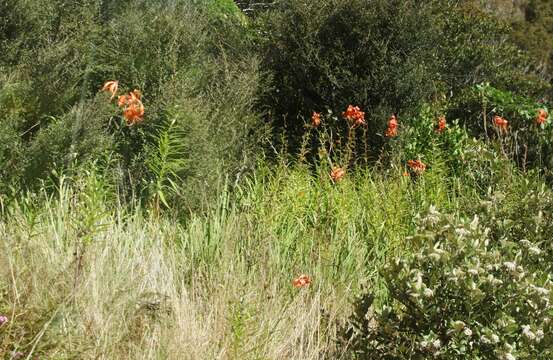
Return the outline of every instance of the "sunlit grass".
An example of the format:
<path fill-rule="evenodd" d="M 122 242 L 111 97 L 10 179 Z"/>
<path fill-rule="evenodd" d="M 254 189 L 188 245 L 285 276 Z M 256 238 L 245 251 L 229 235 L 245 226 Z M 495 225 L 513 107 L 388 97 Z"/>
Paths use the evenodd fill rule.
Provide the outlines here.
<path fill-rule="evenodd" d="M 326 176 L 301 167 L 281 168 L 251 177 L 233 196 L 224 191 L 213 210 L 205 215 L 195 215 L 178 223 L 168 214 L 147 213 L 115 207 L 99 179 L 92 173 L 76 186 L 61 185 L 56 198 L 28 200 L 29 205 L 14 205 L 5 212 L 0 228 L 3 247 L 0 258 L 2 272 L 0 312 L 10 316 L 10 323 L 3 330 L 2 351 L 20 351 L 48 358 L 125 358 L 144 359 L 173 358 L 316 359 L 333 348 L 338 327 L 347 319 L 354 296 L 369 288 L 383 301 L 387 292 L 380 279 L 379 271 L 388 257 L 410 250 L 405 238 L 412 230 L 417 212 L 431 203 L 451 201 L 444 194 L 444 185 L 429 174 L 416 180 L 396 174 L 387 178 L 368 171 L 351 172 L 336 185 Z M 299 289 L 293 287 L 292 280 L 304 273 L 312 279 L 310 286 Z"/>

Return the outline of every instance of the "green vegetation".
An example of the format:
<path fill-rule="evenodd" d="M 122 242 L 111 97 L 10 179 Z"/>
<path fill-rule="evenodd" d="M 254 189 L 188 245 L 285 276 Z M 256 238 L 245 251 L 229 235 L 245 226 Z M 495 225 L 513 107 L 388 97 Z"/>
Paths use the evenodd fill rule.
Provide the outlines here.
<path fill-rule="evenodd" d="M 90 0 L 72 3 L 64 1 L 0 0 L 0 185 L 0 359 L 466 359 L 543 360 L 552 358 L 553 244 L 553 156 L 550 76 L 535 46 L 520 39 L 520 24 L 535 39 L 551 40 L 537 30 L 549 22 L 548 2 L 531 1 L 522 8 L 506 7 L 506 3 L 469 1 L 324 0 L 317 2 L 289 0 L 263 2 L 219 0 L 190 1 Z"/>
<path fill-rule="evenodd" d="M 148 192 L 151 183 L 159 183 L 158 174 L 147 167 L 158 156 L 150 150 L 157 150 L 160 135 L 171 125 L 173 141 L 180 142 L 182 162 L 176 174 L 181 181 L 179 195 L 180 207 L 193 208 L 205 206 L 205 196 L 218 187 L 220 175 L 251 167 L 263 130 L 262 122 L 252 107 L 262 84 L 256 56 L 251 49 L 249 34 L 237 9 L 233 14 L 229 2 L 215 1 L 195 5 L 188 2 L 154 3 L 131 1 L 122 6 L 114 2 L 97 0 L 68 5 L 63 1 L 54 1 L 43 7 L 39 2 L 13 1 L 9 0 L 3 15 L 7 51 L 0 55 L 0 111 L 3 115 L 0 125 L 3 141 L 0 150 L 0 159 L 6 159 L 1 171 L 2 184 L 19 188 L 36 188 L 39 179 L 49 178 L 54 168 L 81 172 L 81 165 L 101 158 L 113 172 L 119 172 L 118 180 L 129 197 L 145 198 L 156 195 Z M 126 127 L 115 106 L 109 104 L 108 97 L 99 91 L 104 81 L 119 79 L 121 93 L 140 88 L 147 109 L 146 120 L 141 127 Z"/>
<path fill-rule="evenodd" d="M 265 62 L 274 77 L 274 88 L 268 95 L 268 105 L 276 118 L 277 130 L 286 125 L 289 141 L 293 142 L 302 131 L 301 117 L 309 116 L 311 112 L 327 110 L 342 111 L 349 104 L 356 104 L 365 109 L 369 132 L 383 132 L 386 124 L 381 120 L 394 111 L 403 117 L 413 116 L 422 104 L 444 98 L 451 104 L 451 111 L 460 108 L 465 110 L 454 114 L 472 129 L 475 119 L 466 111 L 471 99 L 470 90 L 475 85 L 487 81 L 505 90 L 514 90 L 525 95 L 539 95 L 545 85 L 527 67 L 531 62 L 511 43 L 503 41 L 509 32 L 506 24 L 486 14 L 482 9 L 467 2 L 439 0 L 423 1 L 389 1 L 335 0 L 325 2 L 324 7 L 318 2 L 286 0 L 277 2 L 275 10 L 266 12 L 263 30 L 269 35 L 264 38 Z M 381 144 L 378 137 L 371 136 L 368 141 L 377 145 Z"/>
<path fill-rule="evenodd" d="M 510 35 L 517 45 L 528 52 L 531 57 L 535 59 L 538 66 L 538 70 L 551 84 L 553 81 L 553 2 L 546 0 L 525 0 L 517 2 L 500 0 L 486 4 L 498 15 L 511 23 L 513 29 Z"/>

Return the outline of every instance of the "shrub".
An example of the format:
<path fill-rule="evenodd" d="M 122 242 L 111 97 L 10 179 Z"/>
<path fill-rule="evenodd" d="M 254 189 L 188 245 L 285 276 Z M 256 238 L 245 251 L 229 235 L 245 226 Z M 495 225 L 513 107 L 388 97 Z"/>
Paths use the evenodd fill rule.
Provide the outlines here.
<path fill-rule="evenodd" d="M 511 35 L 514 41 L 523 49 L 527 50 L 532 57 L 537 60 L 539 67 L 539 71 L 549 84 L 553 84 L 553 11 L 553 3 L 547 0 L 529 0 L 522 3 L 524 16 L 512 19 L 512 24 L 513 30 Z M 548 94 L 548 99 L 553 100 L 553 94 L 551 87 Z"/>
<path fill-rule="evenodd" d="M 187 207 L 197 206 L 206 194 L 212 194 L 218 182 L 250 167 L 263 127 L 253 106 L 262 84 L 249 30 L 245 18 L 232 2 L 227 0 L 162 2 L 92 0 L 68 5 L 63 1 L 51 1 L 46 6 L 36 1 L 9 0 L 1 25 L 6 31 L 0 40 L 7 50 L 0 55 L 0 66 L 7 81 L 0 83 L 0 133 L 10 135 L 13 146 L 0 148 L 0 158 L 8 164 L 19 164 L 21 173 L 7 182 L 17 187 L 33 188 L 55 168 L 78 168 L 89 160 L 108 157 L 117 161 L 111 162 L 118 170 L 122 192 L 147 197 L 156 176 L 151 165 L 159 156 L 155 152 L 158 132 L 174 120 L 177 132 L 172 136 L 187 149 L 179 154 L 186 165 L 180 173 L 178 184 L 186 195 Z M 127 127 L 120 112 L 99 89 L 106 80 L 119 80 L 121 93 L 140 88 L 146 110 L 143 124 Z"/>
<path fill-rule="evenodd" d="M 552 356 L 551 318 L 553 309 L 551 304 L 553 287 L 548 270 L 536 265 L 541 262 L 548 261 L 545 249 L 549 244 L 509 237 L 495 239 L 491 234 L 490 223 L 506 221 L 516 222 L 515 218 L 507 220 L 484 214 L 482 221 L 477 215 L 470 221 L 440 214 L 434 207 L 421 219 L 419 229 L 410 241 L 416 248 L 412 256 L 394 259 L 382 272 L 388 287 L 391 303 L 379 310 L 369 307 L 371 295 L 362 297 L 346 337 L 351 343 L 351 351 L 357 358 L 388 359 L 548 359 Z"/>
<path fill-rule="evenodd" d="M 471 91 L 470 100 L 462 112 L 456 105 L 452 105 L 449 112 L 451 116 L 460 115 L 460 122 L 468 129 L 471 134 L 480 138 L 491 139 L 498 153 L 511 160 L 520 168 L 524 170 L 533 169 L 537 170 L 550 179 L 551 174 L 553 147 L 550 139 L 552 130 L 549 104 L 544 101 L 536 101 L 530 97 L 522 96 L 507 90 L 494 87 L 487 83 L 476 85 Z M 505 130 L 501 131 L 494 123 L 494 119 L 497 115 L 509 121 Z M 537 115 L 542 112 L 541 118 Z"/>
<path fill-rule="evenodd" d="M 553 311 L 550 303 L 553 289 L 548 272 L 531 265 L 544 254 L 538 244 L 526 241 L 513 241 L 509 239 L 494 242 L 490 237 L 490 229 L 476 217 L 471 221 L 458 220 L 440 214 L 432 208 L 421 221 L 421 225 L 417 233 L 411 240 L 420 247 L 411 257 L 394 259 L 382 272 L 387 284 L 392 302 L 378 311 L 359 312 L 350 331 L 351 351 L 361 358 L 384 359 L 424 359 L 428 358 L 451 359 L 547 359 L 552 356 L 551 318 Z M 365 297 L 361 309 L 367 309 L 367 297 Z"/>
<path fill-rule="evenodd" d="M 486 80 L 522 91 L 527 90 L 526 58 L 514 47 L 503 39 L 509 29 L 477 8 L 451 1 L 369 1 L 326 0 L 321 2 L 288 0 L 275 3 L 262 19 L 263 43 L 265 47 L 265 64 L 274 77 L 274 87 L 266 100 L 277 129 L 287 128 L 293 144 L 301 132 L 302 121 L 297 118 L 309 116 L 312 111 L 321 111 L 327 108 L 340 113 L 349 104 L 359 105 L 367 114 L 369 141 L 373 144 L 381 144 L 381 139 L 371 134 L 384 132 L 386 118 L 394 111 L 402 117 L 414 115 L 421 104 L 444 94 L 456 97 L 466 88 Z"/>

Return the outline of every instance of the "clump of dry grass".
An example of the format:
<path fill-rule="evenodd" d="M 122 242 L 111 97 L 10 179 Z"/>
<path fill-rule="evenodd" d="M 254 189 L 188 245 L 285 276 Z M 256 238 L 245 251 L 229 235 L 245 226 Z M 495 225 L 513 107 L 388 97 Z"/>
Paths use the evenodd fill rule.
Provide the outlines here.
<path fill-rule="evenodd" d="M 34 219 L 18 209 L 0 224 L 2 248 L 0 257 L 1 291 L 0 310 L 11 319 L 1 330 L 0 352 L 20 351 L 31 358 L 132 359 L 243 359 L 272 358 L 314 359 L 331 344 L 333 318 L 348 304 L 322 282 L 308 289 L 295 290 L 285 279 L 274 281 L 272 272 L 264 267 L 272 256 L 263 245 L 257 249 L 240 249 L 240 243 L 253 236 L 243 233 L 243 217 L 232 211 L 225 216 L 192 219 L 185 227 L 167 220 L 135 214 L 109 213 L 95 219 L 94 230 L 83 236 L 82 230 L 74 226 L 84 210 L 62 203 L 74 195 L 66 193 L 58 202 L 52 202 L 39 210 Z"/>

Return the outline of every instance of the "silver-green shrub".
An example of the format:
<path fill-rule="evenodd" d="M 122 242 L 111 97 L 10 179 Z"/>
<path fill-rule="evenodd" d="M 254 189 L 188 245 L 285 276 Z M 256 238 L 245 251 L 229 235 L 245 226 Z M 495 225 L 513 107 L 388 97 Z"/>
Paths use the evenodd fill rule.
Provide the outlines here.
<path fill-rule="evenodd" d="M 370 306 L 370 295 L 361 299 L 346 336 L 352 353 L 360 359 L 551 359 L 553 355 L 553 341 L 551 320 L 553 315 L 551 275 L 546 265 L 552 261 L 544 247 L 548 244 L 521 238 L 495 237 L 491 223 L 508 221 L 515 223 L 517 219 L 498 219 L 487 203 L 488 214 L 465 219 L 442 214 L 433 207 L 420 219 L 416 234 L 407 240 L 416 249 L 412 255 L 394 259 L 382 270 L 389 291 L 390 303 L 377 310 Z"/>

